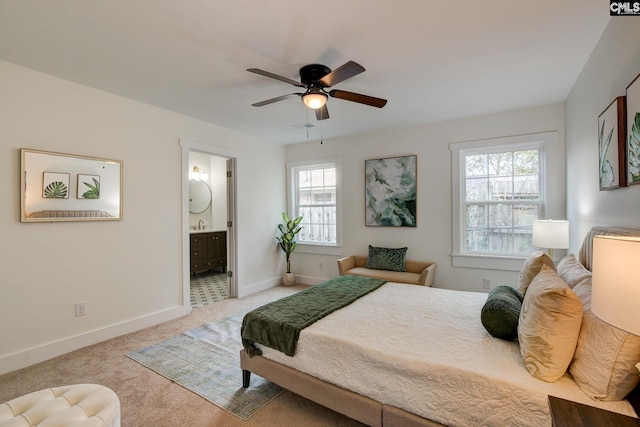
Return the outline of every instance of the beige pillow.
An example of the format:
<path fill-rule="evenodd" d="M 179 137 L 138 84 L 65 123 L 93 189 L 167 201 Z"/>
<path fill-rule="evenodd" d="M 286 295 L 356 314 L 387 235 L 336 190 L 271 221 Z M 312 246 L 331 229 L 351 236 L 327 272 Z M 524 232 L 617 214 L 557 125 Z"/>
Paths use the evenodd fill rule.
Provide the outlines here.
<path fill-rule="evenodd" d="M 583 303 L 584 315 L 574 358 L 570 366 L 570 372 L 579 386 L 587 395 L 596 400 L 609 401 L 623 400 L 631 390 L 638 384 L 640 377 L 635 365 L 640 361 L 640 337 L 625 332 L 601 320 L 591 312 L 591 280 L 585 280 L 576 286 L 574 290 Z"/>
<path fill-rule="evenodd" d="M 524 298 L 518 325 L 518 336 L 521 353 L 524 359 L 525 366 L 533 377 L 549 382 L 553 382 L 560 378 L 566 371 L 574 355 L 583 315 L 582 303 L 577 296 L 551 268 L 544 265 L 539 273 L 532 281 Z"/>
<path fill-rule="evenodd" d="M 554 271 L 556 271 L 556 266 L 552 259 L 544 252 L 540 250 L 537 250 L 526 259 L 522 267 L 520 272 L 518 289 L 523 296 L 525 296 L 527 289 L 532 281 L 540 271 L 543 265 L 547 265 Z"/>
<path fill-rule="evenodd" d="M 579 282 L 591 277 L 592 273 L 579 263 L 574 254 L 569 254 L 560 261 L 557 266 L 557 273 L 565 282 L 572 290 Z"/>

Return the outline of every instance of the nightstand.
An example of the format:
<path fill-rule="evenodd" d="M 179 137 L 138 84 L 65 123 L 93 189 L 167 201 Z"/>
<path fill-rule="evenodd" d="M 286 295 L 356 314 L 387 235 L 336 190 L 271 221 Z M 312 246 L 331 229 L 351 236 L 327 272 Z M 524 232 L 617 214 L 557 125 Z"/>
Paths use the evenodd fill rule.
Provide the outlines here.
<path fill-rule="evenodd" d="M 640 427 L 640 419 L 627 416 L 563 399 L 552 396 L 548 396 L 549 405 L 553 427 L 578 427 L 582 426 L 587 427 Z"/>

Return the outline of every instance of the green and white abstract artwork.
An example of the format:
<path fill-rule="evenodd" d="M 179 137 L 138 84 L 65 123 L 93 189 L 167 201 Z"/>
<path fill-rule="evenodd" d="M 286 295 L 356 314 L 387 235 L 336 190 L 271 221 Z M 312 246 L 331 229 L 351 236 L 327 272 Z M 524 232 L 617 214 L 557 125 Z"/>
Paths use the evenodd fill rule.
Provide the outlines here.
<path fill-rule="evenodd" d="M 395 226 L 416 227 L 417 191 L 417 155 L 368 160 L 365 161 L 365 226 Z"/>

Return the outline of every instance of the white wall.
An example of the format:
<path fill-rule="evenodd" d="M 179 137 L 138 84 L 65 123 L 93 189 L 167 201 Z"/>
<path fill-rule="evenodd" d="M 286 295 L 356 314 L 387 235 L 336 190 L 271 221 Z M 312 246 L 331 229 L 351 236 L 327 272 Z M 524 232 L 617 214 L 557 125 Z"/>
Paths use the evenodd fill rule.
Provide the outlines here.
<path fill-rule="evenodd" d="M 452 241 L 451 158 L 449 143 L 558 130 L 558 144 L 547 148 L 550 152 L 548 168 L 548 197 L 547 216 L 555 218 L 565 218 L 564 137 L 564 122 L 563 103 L 542 107 L 449 121 L 411 129 L 365 135 L 328 141 L 289 145 L 286 151 L 287 161 L 298 161 L 342 156 L 343 222 L 343 255 L 359 254 L 367 255 L 368 245 L 394 247 L 408 246 L 407 259 L 437 261 L 435 286 L 454 289 L 482 291 L 482 278 L 490 278 L 493 286 L 517 283 L 517 272 L 464 268 L 454 268 L 451 264 Z M 418 174 L 417 227 L 364 227 L 364 160 L 409 154 L 417 154 Z M 337 275 L 336 256 L 306 254 L 296 251 L 292 256 L 292 269 L 295 274 L 310 283 Z M 321 261 L 324 269 L 318 268 Z"/>
<path fill-rule="evenodd" d="M 284 147 L 210 124 L 0 61 L 0 185 L 5 202 L 0 204 L 0 290 L 0 373 L 36 362 L 94 342 L 184 314 L 190 310 L 189 301 L 183 301 L 183 239 L 188 225 L 182 223 L 182 167 L 180 138 L 240 153 L 237 167 L 238 239 L 239 254 L 236 275 L 240 295 L 273 285 L 281 274 L 278 255 L 273 240 L 273 229 L 285 204 L 284 187 Z M 69 223 L 20 223 L 19 180 L 20 147 L 124 160 L 124 221 Z M 86 300 L 88 315 L 74 317 L 74 303 Z"/>
<path fill-rule="evenodd" d="M 570 224 L 571 252 L 577 254 L 586 232 L 594 225 L 607 226 L 617 226 L 640 229 L 640 185 L 606 191 L 599 191 L 598 158 L 598 117 L 615 98 L 625 94 L 626 87 L 640 72 L 640 24 L 637 19 L 626 19 L 626 17 L 612 17 L 601 38 L 573 87 L 566 101 L 567 194 L 567 211 Z"/>

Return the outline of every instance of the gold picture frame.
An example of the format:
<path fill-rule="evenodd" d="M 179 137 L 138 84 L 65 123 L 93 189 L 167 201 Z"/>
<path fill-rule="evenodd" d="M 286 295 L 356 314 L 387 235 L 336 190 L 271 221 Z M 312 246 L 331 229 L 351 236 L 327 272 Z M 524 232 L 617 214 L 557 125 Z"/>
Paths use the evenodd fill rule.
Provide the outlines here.
<path fill-rule="evenodd" d="M 123 161 L 116 160 L 22 148 L 20 152 L 21 163 L 20 172 L 20 202 L 21 222 L 119 221 L 123 219 Z M 87 177 L 99 176 L 99 187 L 92 191 L 99 191 L 99 197 L 69 197 L 70 194 L 85 194 L 87 191 L 79 191 L 78 184 L 85 182 Z M 57 179 L 65 175 L 67 179 Z"/>

